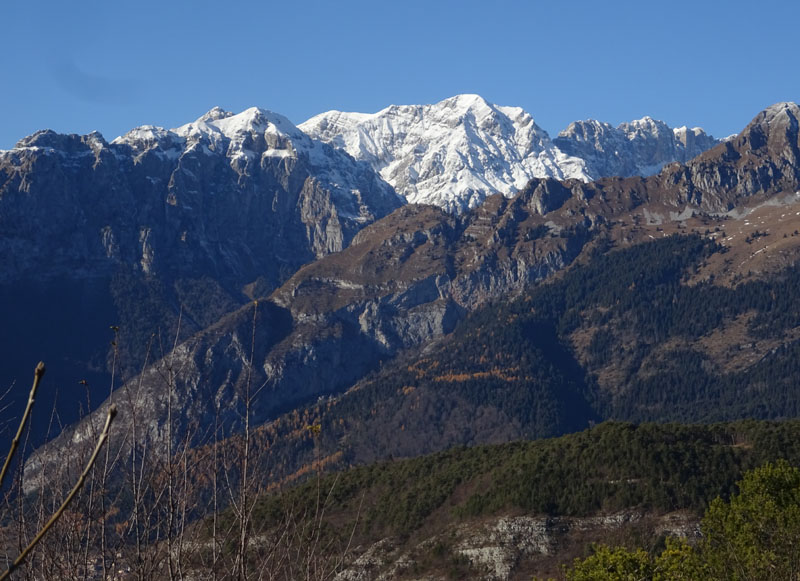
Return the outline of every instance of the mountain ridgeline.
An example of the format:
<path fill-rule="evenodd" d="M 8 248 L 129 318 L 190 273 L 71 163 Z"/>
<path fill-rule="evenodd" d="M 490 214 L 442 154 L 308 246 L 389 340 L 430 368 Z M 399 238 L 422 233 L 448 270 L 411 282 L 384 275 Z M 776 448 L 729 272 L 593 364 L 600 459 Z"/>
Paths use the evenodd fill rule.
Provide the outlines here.
<path fill-rule="evenodd" d="M 656 174 L 666 163 L 687 161 L 720 142 L 698 128 L 671 129 L 664 123 L 648 117 L 615 127 L 594 120 L 574 122 L 554 140 L 522 108 L 497 106 L 476 95 L 466 94 L 423 106 L 392 106 L 373 114 L 332 111 L 318 115 L 300 125 L 309 135 L 342 148 L 355 158 L 367 162 L 409 202 L 431 204 L 457 211 L 476 207 L 489 195 L 498 192 L 510 197 L 522 189 L 534 178 L 576 179 L 586 181 L 612 176 L 626 177 Z"/>
<path fill-rule="evenodd" d="M 5 354 L 0 373 L 11 389 L 9 415 L 22 405 L 29 368 L 41 357 L 49 362 L 46 401 L 56 392 L 63 422 L 76 420 L 79 400 L 85 410 L 95 407 L 109 392 L 164 355 L 175 340 L 187 339 L 254 298 L 267 296 L 303 265 L 346 248 L 360 230 L 409 201 L 431 202 L 452 210 L 475 205 L 497 190 L 511 197 L 533 177 L 576 177 L 583 181 L 599 176 L 583 171 L 584 161 L 560 152 L 523 109 L 493 106 L 477 96 L 464 95 L 427 107 L 395 107 L 374 116 L 376 121 L 358 129 L 361 147 L 343 147 L 331 131 L 338 122 L 326 122 L 327 131 L 317 131 L 314 119 L 302 125 L 311 138 L 280 115 L 256 107 L 235 115 L 218 108 L 175 130 L 143 125 L 108 143 L 98 132 L 81 136 L 42 131 L 21 140 L 14 149 L 0 153 L 0 318 L 6 323 L 0 344 Z M 415 340 L 386 338 L 378 351 L 389 352 L 450 329 L 464 309 L 444 300 L 429 331 L 408 330 Z M 496 290 L 515 285 L 515 278 L 538 280 L 572 260 L 575 246 L 536 257 L 534 270 L 517 261 L 522 271 Z M 434 160 L 411 165 L 408 156 L 426 147 Z M 658 164 L 675 159 L 673 145 L 659 146 Z M 376 152 L 368 144 L 385 143 L 385 129 L 401 140 Z M 550 184 L 535 211 L 551 210 Z M 481 273 L 480 288 L 495 286 L 492 274 Z M 631 136 L 631 147 L 644 142 L 645 130 Z M 342 388 L 358 371 L 322 391 Z M 468 235 L 482 237 L 482 225 L 475 224 Z M 460 184 L 453 192 L 440 190 L 444 183 Z M 670 133 L 659 126 L 658 142 Z M 558 196 L 571 195 L 555 187 Z M 429 133 L 416 135 L 423 125 Z"/>
<path fill-rule="evenodd" d="M 401 206 L 401 199 L 369 167 L 324 144 L 314 142 L 280 116 L 255 108 L 235 116 L 215 109 L 193 123 L 172 131 L 151 127 L 138 128 L 109 144 L 96 132 L 85 137 L 42 131 L 20 141 L 15 149 L 0 153 L 0 314 L 6 323 L 0 343 L 5 354 L 0 372 L 6 382 L 24 382 L 35 359 L 48 359 L 50 374 L 44 389 L 61 393 L 60 412 L 67 423 L 77 419 L 75 401 L 95 405 L 108 395 L 112 376 L 130 378 L 163 353 L 166 346 L 202 330 L 255 295 L 270 292 L 303 264 L 345 247 L 361 227 Z M 75 397 L 79 379 L 89 384 L 90 392 Z M 12 400 L 22 399 L 25 386 L 11 392 Z"/>
<path fill-rule="evenodd" d="M 800 244 L 786 234 L 774 266 L 733 287 L 713 283 L 714 268 L 753 243 L 722 234 L 759 207 L 794 207 L 800 175 L 797 104 L 777 104 L 758 115 L 740 134 L 683 164 L 675 162 L 649 177 L 575 179 L 533 178 L 514 195 L 493 195 L 471 210 L 456 214 L 431 206 L 405 204 L 367 162 L 305 135 L 280 116 L 256 108 L 235 116 L 218 109 L 175 131 L 144 126 L 108 144 L 97 134 L 84 137 L 39 133 L 2 155 L 2 243 L 7 246 L 4 291 L 21 314 L 29 298 L 55 296 L 38 308 L 69 314 L 54 333 L 38 332 L 12 347 L 21 351 L 43 340 L 52 351 L 63 341 L 65 366 L 57 386 L 67 392 L 92 370 L 101 380 L 112 364 L 123 368 L 122 385 L 109 399 L 121 407 L 120 431 L 134 415 L 147 426 L 146 438 L 158 439 L 167 416 L 166 397 L 178 401 L 183 413 L 172 417 L 171 437 L 202 444 L 209 423 L 225 425 L 224 435 L 236 434 L 247 416 L 282 459 L 276 478 L 287 478 L 310 463 L 306 439 L 291 436 L 299 417 L 314 417 L 324 425 L 326 453 L 346 463 L 432 452 L 448 446 L 541 437 L 577 430 L 601 419 L 709 421 L 752 416 L 770 418 L 793 416 L 791 378 L 795 332 L 791 302 L 774 298 L 796 280 L 792 265 Z M 46 212 L 72 217 L 50 229 L 42 219 Z M 81 433 L 100 420 L 101 409 L 67 434 Z M 34 458 L 30 469 L 54 460 L 44 447 Z M 485 105 L 473 98 L 464 119 Z M 247 401 L 243 394 L 252 384 L 259 395 Z M 108 382 L 90 395 L 94 407 Z M 96 297 L 75 310 L 72 300 Z M 551 284 L 541 283 L 577 262 Z"/>
<path fill-rule="evenodd" d="M 438 519 L 457 527 L 435 541 L 434 569 L 452 552 L 455 575 L 479 562 L 507 577 L 516 557 L 489 559 L 464 536 L 477 527 L 518 538 L 540 538 L 544 553 L 556 545 L 547 515 L 600 521 L 562 521 L 562 532 L 612 526 L 608 510 L 647 512 L 649 533 L 691 530 L 691 515 L 665 519 L 664 510 L 700 511 L 715 494 L 728 494 L 741 471 L 782 455 L 794 460 L 800 370 L 800 106 L 783 102 L 761 111 L 738 135 L 719 142 L 697 129 L 673 129 L 649 118 L 616 127 L 578 121 L 553 140 L 521 109 L 491 105 L 476 96 L 464 95 L 429 106 L 392 107 L 373 115 L 328 112 L 296 127 L 279 115 L 255 108 L 236 115 L 217 109 L 176 130 L 142 126 L 117 139 L 38 132 L 0 155 L 0 303 L 2 371 L 11 383 L 9 417 L 21 404 L 30 357 L 48 359 L 47 388 L 59 395 L 50 426 L 34 423 L 32 443 L 71 425 L 25 458 L 23 492 L 42 492 L 50 475 L 69 471 L 65 458 L 87 454 L 111 403 L 120 411 L 112 429 L 110 457 L 122 459 L 99 486 L 127 504 L 161 510 L 159 490 L 166 478 L 184 493 L 187 531 L 209 511 L 256 502 L 258 493 L 303 481 L 313 473 L 363 466 L 342 476 L 342 488 L 329 495 L 344 519 L 359 495 L 377 501 L 358 533 L 366 566 L 390 544 L 418 554 Z M 137 540 L 176 538 L 172 520 L 137 529 Z M 635 426 L 630 422 L 731 422 L 729 426 Z M 284 498 L 302 504 L 311 490 L 301 487 Z M 277 514 L 274 501 L 266 500 L 257 518 Z M 245 534 L 237 560 L 244 564 L 249 545 Z M 406 484 L 388 495 L 388 481 Z M 132 528 L 113 528 L 121 540 Z"/>

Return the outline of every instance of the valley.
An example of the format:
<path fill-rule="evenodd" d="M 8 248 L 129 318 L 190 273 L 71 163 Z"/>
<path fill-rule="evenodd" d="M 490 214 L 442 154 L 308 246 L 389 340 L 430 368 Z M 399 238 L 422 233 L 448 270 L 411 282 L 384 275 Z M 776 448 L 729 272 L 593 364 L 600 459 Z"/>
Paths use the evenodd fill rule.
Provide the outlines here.
<path fill-rule="evenodd" d="M 577 121 L 552 141 L 523 109 L 492 105 L 476 95 L 461 95 L 433 105 L 391 107 L 373 115 L 328 112 L 296 127 L 280 115 L 256 107 L 235 115 L 218 108 L 175 130 L 144 126 L 108 143 L 99 133 L 83 136 L 38 132 L 0 155 L 0 296 L 3 300 L 3 374 L 11 383 L 8 419 L 24 404 L 28 357 L 52 356 L 44 402 L 59 402 L 49 421 L 36 419 L 17 488 L 21 503 L 61 497 L 65 460 L 87 455 L 112 403 L 119 410 L 99 491 L 116 497 L 115 514 L 90 503 L 82 535 L 103 539 L 101 561 L 113 542 L 129 548 L 153 542 L 149 575 L 171 567 L 247 569 L 250 539 L 270 537 L 288 513 L 332 543 L 312 556 L 344 579 L 445 578 L 509 579 L 554 576 L 596 540 L 653 549 L 669 535 L 698 539 L 701 514 L 716 496 L 730 497 L 743 473 L 784 457 L 796 465 L 800 320 L 796 291 L 800 278 L 800 107 L 784 102 L 763 110 L 738 135 L 718 141 L 698 129 L 674 129 L 648 118 L 621 125 Z M 144 576 L 145 552 L 123 561 Z M 309 549 L 300 530 L 290 550 Z M 163 509 L 159 489 L 176 494 Z M 182 562 L 173 547 L 193 554 Z"/>

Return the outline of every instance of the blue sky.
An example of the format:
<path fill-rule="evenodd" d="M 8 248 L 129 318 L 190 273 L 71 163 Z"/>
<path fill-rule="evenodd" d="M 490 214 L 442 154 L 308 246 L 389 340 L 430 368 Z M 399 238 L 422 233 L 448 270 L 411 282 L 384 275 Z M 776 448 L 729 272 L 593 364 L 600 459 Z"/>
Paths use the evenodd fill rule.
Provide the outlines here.
<path fill-rule="evenodd" d="M 758 111 L 777 101 L 800 101 L 800 75 L 795 67 L 800 4 L 797 0 L 629 2 L 507 0 L 481 1 L 465 0 L 296 0 L 288 2 L 229 0 L 225 2 L 163 0 L 113 1 L 13 0 L 0 4 L 2 63 L 0 149 L 10 148 L 20 138 L 42 128 L 79 133 L 100 130 L 109 140 L 137 125 L 150 124 L 173 127 L 195 119 L 216 104 L 234 112 L 256 105 L 284 114 L 296 123 L 329 109 L 373 112 L 391 104 L 432 103 L 459 93 L 478 93 L 494 103 L 524 107 L 553 136 L 572 120 L 594 118 L 615 124 L 648 115 L 674 125 L 700 125 L 718 137 L 739 131 Z"/>

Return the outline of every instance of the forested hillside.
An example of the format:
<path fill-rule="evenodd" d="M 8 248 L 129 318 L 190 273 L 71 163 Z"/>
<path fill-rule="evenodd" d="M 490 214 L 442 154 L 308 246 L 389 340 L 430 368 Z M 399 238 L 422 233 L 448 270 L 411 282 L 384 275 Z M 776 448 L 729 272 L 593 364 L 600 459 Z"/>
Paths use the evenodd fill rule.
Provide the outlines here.
<path fill-rule="evenodd" d="M 574 556 L 586 554 L 592 541 L 618 541 L 648 549 L 663 546 L 665 531 L 686 535 L 694 542 L 699 518 L 717 496 L 727 500 L 746 471 L 783 458 L 796 465 L 800 462 L 800 421 L 773 422 L 745 421 L 709 425 L 604 423 L 575 434 L 552 439 L 468 448 L 461 447 L 416 459 L 385 462 L 333 474 L 262 500 L 254 514 L 255 528 L 264 531 L 283 524 L 287 511 L 302 515 L 314 510 L 323 491 L 325 532 L 338 540 L 340 549 L 353 534 L 351 563 L 374 543 L 389 543 L 393 557 L 406 554 L 409 579 L 458 564 L 459 551 L 469 555 L 467 529 L 474 533 L 487 523 L 504 518 L 541 517 L 541 529 L 527 534 L 543 536 L 544 547 L 527 554 L 520 549 L 512 578 L 525 578 L 523 573 L 558 573 L 560 564 L 570 564 Z M 479 561 L 460 561 L 462 578 L 490 578 Z M 554 559 L 547 546 L 560 546 Z M 485 546 L 503 542 L 486 538 Z M 382 569 L 369 569 L 374 576 Z M 618 517 L 597 520 L 610 514 Z M 362 570 L 355 563 L 350 570 Z"/>
<path fill-rule="evenodd" d="M 321 452 L 343 465 L 393 457 L 408 457 L 456 446 L 552 436 L 578 430 L 602 420 L 708 422 L 749 418 L 777 419 L 797 417 L 798 388 L 793 381 L 800 369 L 795 331 L 800 314 L 792 289 L 800 280 L 800 271 L 795 267 L 732 287 L 690 280 L 705 261 L 725 248 L 699 236 L 675 236 L 618 250 L 597 250 L 591 260 L 570 269 L 555 281 L 535 287 L 516 301 L 493 304 L 468 317 L 449 337 L 383 367 L 340 397 L 330 398 L 266 425 L 259 433 L 268 442 L 275 471 L 285 477 L 311 463 L 309 440 L 296 431 L 306 424 L 322 425 Z"/>

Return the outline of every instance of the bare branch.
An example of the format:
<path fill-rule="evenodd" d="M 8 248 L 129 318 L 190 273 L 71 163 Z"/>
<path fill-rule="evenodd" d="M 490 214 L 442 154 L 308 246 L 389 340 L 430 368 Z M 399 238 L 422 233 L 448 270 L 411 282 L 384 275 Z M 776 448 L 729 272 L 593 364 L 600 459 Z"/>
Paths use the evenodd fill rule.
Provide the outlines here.
<path fill-rule="evenodd" d="M 44 363 L 40 361 L 35 369 L 33 385 L 32 386 L 26 408 L 8 454 L 0 474 L 0 488 L 1 488 L 12 458 L 18 447 L 20 439 L 34 404 L 36 395 L 40 381 L 45 372 L 45 367 Z"/>
<path fill-rule="evenodd" d="M 75 485 L 60 507 L 53 515 L 27 547 L 23 550 L 9 567 L 0 577 L 0 581 L 8 579 L 11 573 L 16 569 L 62 515 L 75 496 L 83 486 L 100 452 L 108 437 L 110 426 L 117 414 L 117 408 L 113 404 L 109 409 L 104 427 L 93 453 L 86 466 Z M 43 374 L 44 366 L 40 364 Z M 37 378 L 42 377 L 38 373 Z"/>

